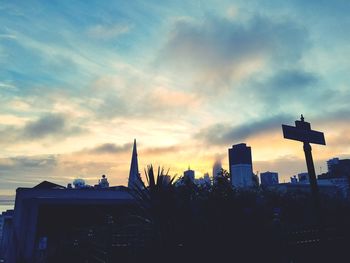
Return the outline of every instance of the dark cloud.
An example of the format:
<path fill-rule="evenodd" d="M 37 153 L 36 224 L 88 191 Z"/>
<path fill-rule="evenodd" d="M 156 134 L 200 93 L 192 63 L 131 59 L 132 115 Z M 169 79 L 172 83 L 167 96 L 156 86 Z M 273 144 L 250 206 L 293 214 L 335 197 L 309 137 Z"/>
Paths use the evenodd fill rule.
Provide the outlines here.
<path fill-rule="evenodd" d="M 244 123 L 240 125 L 234 126 L 224 123 L 218 123 L 202 129 L 195 136 L 196 139 L 202 140 L 211 145 L 224 145 L 238 143 L 243 141 L 248 138 L 253 137 L 256 135 L 276 130 L 281 131 L 281 125 L 283 124 L 294 125 L 294 121 L 298 119 L 299 115 L 281 114 L 279 115 L 275 115 L 259 120 L 253 120 L 250 122 Z M 305 120 L 311 123 L 316 129 L 321 126 L 329 128 L 331 126 L 337 127 L 337 130 L 342 130 L 342 133 L 332 138 L 330 142 L 329 142 L 332 147 L 343 147 L 348 146 L 350 137 L 348 134 L 349 129 L 338 127 L 338 125 L 344 122 L 350 120 L 350 110 L 330 111 L 324 110 L 322 114 L 304 114 Z"/>
<path fill-rule="evenodd" d="M 328 91 L 316 86 L 320 83 L 320 77 L 313 73 L 305 71 L 301 69 L 283 69 L 275 72 L 274 74 L 263 81 L 250 80 L 245 84 L 249 86 L 249 90 L 244 86 L 239 89 L 238 92 L 243 92 L 250 95 L 258 103 L 263 104 L 266 108 L 271 109 L 272 104 L 274 110 L 279 110 L 293 104 L 301 104 L 305 105 L 309 104 L 313 104 L 322 97 L 323 93 Z"/>
<path fill-rule="evenodd" d="M 64 132 L 65 132 L 66 126 L 67 126 L 66 119 L 61 115 L 50 114 L 42 117 L 35 121 L 27 123 L 24 128 L 22 132 L 23 137 L 30 139 L 42 138 L 47 136 L 50 135 L 60 134 Z"/>
<path fill-rule="evenodd" d="M 197 23 L 191 20 L 182 20 L 176 23 L 166 43 L 159 56 L 159 62 L 175 68 L 182 74 L 193 73 L 195 79 L 204 85 L 213 84 L 231 84 L 232 79 L 235 75 L 240 74 L 241 67 L 255 60 L 263 60 L 268 63 L 272 63 L 281 67 L 288 65 L 292 65 L 298 62 L 302 56 L 304 51 L 309 44 L 307 31 L 292 21 L 272 20 L 266 17 L 259 16 L 255 16 L 245 22 L 212 16 L 208 16 L 201 22 Z M 215 86 L 216 89 L 220 89 L 220 86 Z"/>
<path fill-rule="evenodd" d="M 39 140 L 44 139 L 48 137 L 55 138 L 64 138 L 69 136 L 76 135 L 86 132 L 83 128 L 79 127 L 76 122 L 73 124 L 71 120 L 68 116 L 59 114 L 47 114 L 34 121 L 30 121 L 25 124 L 24 127 L 6 126 L 1 130 L 2 136 L 0 143 L 4 144 L 8 143 L 12 143 L 22 141 L 35 140 Z"/>
<path fill-rule="evenodd" d="M 294 91 L 297 89 L 311 85 L 315 84 L 318 80 L 316 76 L 312 73 L 294 69 L 293 70 L 289 69 L 291 70 L 282 70 L 280 71 L 276 74 L 267 82 L 269 86 L 271 86 L 275 89 L 281 89 L 281 91 L 289 90 L 293 90 Z"/>
<path fill-rule="evenodd" d="M 342 108 L 339 110 L 332 110 L 332 108 L 330 108 L 324 107 L 326 108 L 322 111 L 322 115 L 320 115 L 316 118 L 317 120 L 318 121 L 324 123 L 332 123 L 332 125 L 337 122 L 345 122 L 343 121 L 349 122 L 350 120 L 350 110 L 348 107 L 344 108 Z"/>
<path fill-rule="evenodd" d="M 0 158 L 0 189 L 14 189 L 18 187 L 24 187 L 29 186 L 31 187 L 35 185 L 33 182 L 38 182 L 51 178 L 51 173 L 58 166 L 57 156 L 51 155 L 45 156 L 21 156 L 5 158 Z"/>
<path fill-rule="evenodd" d="M 21 156 L 6 158 L 0 159 L 0 170 L 3 172 L 14 169 L 19 170 L 45 169 L 52 167 L 54 167 L 57 163 L 56 157 L 52 155 L 48 155 L 50 156 L 39 156 L 35 157 Z"/>
<path fill-rule="evenodd" d="M 213 125 L 201 130 L 195 137 L 202 140 L 211 145 L 224 145 L 236 143 L 241 142 L 246 139 L 255 135 L 266 132 L 278 129 L 281 129 L 281 124 L 290 122 L 295 117 L 287 115 L 277 115 L 265 119 L 253 121 L 250 123 L 243 124 L 238 126 L 232 126 L 225 124 L 217 124 Z"/>
<path fill-rule="evenodd" d="M 111 154 L 118 153 L 127 152 L 131 151 L 132 147 L 133 144 L 129 143 L 122 145 L 118 145 L 111 143 L 107 143 L 100 145 L 92 149 L 88 150 L 88 152 L 96 154 Z"/>

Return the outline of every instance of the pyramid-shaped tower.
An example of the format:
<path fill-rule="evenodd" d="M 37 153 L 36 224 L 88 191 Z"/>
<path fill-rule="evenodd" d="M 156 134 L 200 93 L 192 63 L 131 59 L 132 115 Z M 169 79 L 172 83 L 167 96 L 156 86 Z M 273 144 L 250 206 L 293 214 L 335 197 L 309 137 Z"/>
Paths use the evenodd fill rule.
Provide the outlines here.
<path fill-rule="evenodd" d="M 130 170 L 128 182 L 128 187 L 130 188 L 134 188 L 136 185 L 140 187 L 142 186 L 141 180 L 138 167 L 137 146 L 136 148 L 136 139 L 134 139 L 133 149 L 132 154 Z"/>

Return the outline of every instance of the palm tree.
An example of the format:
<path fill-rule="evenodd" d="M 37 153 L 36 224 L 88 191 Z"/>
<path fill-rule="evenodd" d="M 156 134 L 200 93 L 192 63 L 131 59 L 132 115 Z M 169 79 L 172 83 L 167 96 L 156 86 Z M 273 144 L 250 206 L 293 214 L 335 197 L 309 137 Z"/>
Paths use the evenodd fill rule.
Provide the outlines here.
<path fill-rule="evenodd" d="M 137 204 L 136 212 L 138 217 L 143 218 L 144 222 L 147 222 L 151 228 L 153 233 L 153 241 L 157 247 L 168 248 L 172 247 L 172 246 L 175 241 L 173 236 L 177 234 L 172 232 L 175 230 L 174 225 L 176 224 L 175 220 L 176 214 L 176 201 L 174 187 L 175 175 L 173 178 L 168 174 L 169 170 L 165 172 L 164 168 L 158 167 L 157 175 L 154 173 L 153 166 L 149 165 L 145 170 L 145 174 L 147 181 L 147 185 L 140 179 L 140 183 L 135 183 L 129 191 L 134 198 Z"/>

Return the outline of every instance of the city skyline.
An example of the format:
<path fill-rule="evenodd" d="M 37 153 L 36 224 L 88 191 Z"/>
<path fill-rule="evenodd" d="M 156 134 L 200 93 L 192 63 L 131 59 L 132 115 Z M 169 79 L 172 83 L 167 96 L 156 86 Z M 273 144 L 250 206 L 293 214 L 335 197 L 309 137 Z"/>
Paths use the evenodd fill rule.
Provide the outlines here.
<path fill-rule="evenodd" d="M 313 146 L 316 174 L 327 171 L 326 161 L 334 157 L 345 158 L 350 157 L 349 119 L 349 76 L 350 62 L 346 59 L 349 52 L 349 37 L 346 31 L 350 24 L 350 4 L 343 1 L 328 2 L 312 1 L 292 1 L 281 3 L 277 1 L 223 1 L 218 4 L 213 1 L 165 2 L 160 5 L 155 1 L 143 1 L 104 3 L 96 1 L 68 3 L 30 1 L 18 4 L 11 2 L 0 1 L 0 9 L 3 14 L 0 18 L 0 129 L 0 187 L 1 195 L 14 194 L 17 186 L 30 187 L 46 180 L 64 184 L 83 177 L 89 184 L 93 184 L 105 173 L 111 185 L 127 185 L 133 139 L 137 138 L 140 172 L 148 164 L 169 168 L 171 174 L 181 174 L 190 165 L 198 176 L 211 171 L 215 160 L 220 159 L 224 168 L 228 170 L 227 149 L 235 144 L 244 142 L 251 146 L 254 171 L 277 171 L 281 182 L 288 181 L 291 175 L 307 171 L 300 143 L 283 140 L 281 124 L 292 124 L 302 113 L 315 129 L 324 131 L 328 146 Z"/>

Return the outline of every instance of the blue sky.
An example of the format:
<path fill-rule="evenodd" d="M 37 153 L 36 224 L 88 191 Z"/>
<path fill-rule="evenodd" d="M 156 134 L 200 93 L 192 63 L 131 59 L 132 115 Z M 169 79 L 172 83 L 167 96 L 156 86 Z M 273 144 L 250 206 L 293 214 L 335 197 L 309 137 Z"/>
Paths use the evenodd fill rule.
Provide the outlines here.
<path fill-rule="evenodd" d="M 349 105 L 350 93 L 349 85 L 350 19 L 350 2 L 346 1 L 295 1 L 51 1 L 0 1 L 0 132 L 0 182 L 2 194 L 11 194 L 18 186 L 31 186 L 45 179 L 65 184 L 79 177 L 94 185 L 101 174 L 107 174 L 112 184 L 125 184 L 127 180 L 133 139 L 138 138 L 140 166 L 148 164 L 162 165 L 179 174 L 190 165 L 200 175 L 211 170 L 214 160 L 220 158 L 227 167 L 227 147 L 243 141 L 252 146 L 255 171 L 275 170 L 280 173 L 282 180 L 288 180 L 289 176 L 305 170 L 301 147 L 298 143 L 282 140 L 281 123 L 291 124 L 303 113 L 315 128 L 326 132 L 327 147 L 315 146 L 314 151 L 317 169 L 325 171 L 325 160 L 335 157 L 348 157 L 350 149 Z"/>

